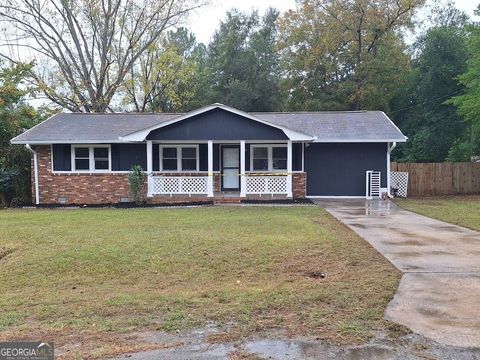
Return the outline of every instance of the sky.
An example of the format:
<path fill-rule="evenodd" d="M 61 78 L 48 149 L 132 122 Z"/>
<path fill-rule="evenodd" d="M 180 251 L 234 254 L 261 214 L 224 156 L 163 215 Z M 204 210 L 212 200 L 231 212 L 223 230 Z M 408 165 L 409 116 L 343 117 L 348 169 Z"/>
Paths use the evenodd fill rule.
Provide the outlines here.
<path fill-rule="evenodd" d="M 196 10 L 185 25 L 191 29 L 195 33 L 198 42 L 208 43 L 214 32 L 219 25 L 220 21 L 224 19 L 226 11 L 232 8 L 237 8 L 242 11 L 249 12 L 253 9 L 259 10 L 261 15 L 269 6 L 279 9 L 282 12 L 295 8 L 295 0 L 212 0 L 210 5 Z M 458 8 L 466 12 L 469 16 L 473 17 L 473 11 L 480 2 L 480 0 L 454 0 L 455 3 Z"/>

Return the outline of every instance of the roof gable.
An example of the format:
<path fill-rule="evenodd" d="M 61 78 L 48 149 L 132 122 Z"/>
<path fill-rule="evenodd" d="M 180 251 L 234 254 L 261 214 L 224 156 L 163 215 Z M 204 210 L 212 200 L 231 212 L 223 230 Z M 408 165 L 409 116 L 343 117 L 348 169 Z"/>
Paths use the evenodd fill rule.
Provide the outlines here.
<path fill-rule="evenodd" d="M 274 124 L 242 111 L 222 104 L 217 103 L 212 105 L 197 109 L 157 125 L 138 131 L 132 133 L 120 138 L 126 141 L 144 141 L 152 131 L 189 119 L 214 110 L 219 109 L 242 117 L 275 128 L 282 130 L 288 139 L 299 141 L 310 141 L 314 139 L 314 137 L 305 133 L 290 129 L 282 125 Z"/>
<path fill-rule="evenodd" d="M 280 140 L 284 141 L 289 139 L 283 130 L 275 126 L 268 125 L 262 122 L 254 121 L 243 116 L 227 111 L 222 108 L 214 108 L 214 109 L 198 114 L 153 130 L 148 133 L 146 140 L 175 141 L 181 141 L 185 140 L 189 141 L 206 140 L 224 141 L 253 140 Z"/>

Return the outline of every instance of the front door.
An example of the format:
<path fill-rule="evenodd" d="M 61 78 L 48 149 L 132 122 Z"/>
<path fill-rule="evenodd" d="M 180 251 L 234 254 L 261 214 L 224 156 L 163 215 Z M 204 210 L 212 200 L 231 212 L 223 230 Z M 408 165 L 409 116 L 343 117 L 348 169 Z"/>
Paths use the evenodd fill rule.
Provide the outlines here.
<path fill-rule="evenodd" d="M 240 170 L 240 147 L 236 145 L 223 145 L 221 153 L 222 155 L 221 159 L 222 169 L 222 190 L 230 191 L 235 190 L 239 191 L 240 185 L 240 180 L 239 176 Z"/>

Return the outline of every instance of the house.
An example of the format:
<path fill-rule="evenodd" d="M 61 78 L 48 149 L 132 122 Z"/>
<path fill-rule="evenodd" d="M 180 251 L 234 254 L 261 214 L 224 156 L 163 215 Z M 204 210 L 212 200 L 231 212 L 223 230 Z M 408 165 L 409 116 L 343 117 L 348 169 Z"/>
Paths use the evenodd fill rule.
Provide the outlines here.
<path fill-rule="evenodd" d="M 147 174 L 146 197 L 150 203 L 197 201 L 256 199 L 322 197 L 366 197 L 366 171 L 376 171 L 381 192 L 388 194 L 390 153 L 397 142 L 403 142 L 407 139 L 385 114 L 379 111 L 329 112 L 247 113 L 221 104 L 214 104 L 183 114 L 135 114 L 127 113 L 107 114 L 59 113 L 11 140 L 12 144 L 25 144 L 32 152 L 32 187 L 36 204 L 102 204 L 128 201 L 128 173 L 132 166 L 139 163 Z"/>

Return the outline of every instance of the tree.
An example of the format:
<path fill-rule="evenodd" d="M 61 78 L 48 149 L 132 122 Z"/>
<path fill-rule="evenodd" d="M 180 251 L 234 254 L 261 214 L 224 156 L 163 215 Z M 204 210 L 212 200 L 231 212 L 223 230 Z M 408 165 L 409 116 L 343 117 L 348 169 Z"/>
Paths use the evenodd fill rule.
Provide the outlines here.
<path fill-rule="evenodd" d="M 126 104 L 133 103 L 135 111 L 140 112 L 150 111 L 155 112 L 176 112 L 189 110 L 189 103 L 197 94 L 197 88 L 199 72 L 196 62 L 197 44 L 194 35 L 184 28 L 180 28 L 175 31 L 169 31 L 166 37 L 153 44 L 140 56 L 137 64 L 132 68 L 125 81 L 126 96 L 124 100 Z"/>
<path fill-rule="evenodd" d="M 455 7 L 455 2 L 451 0 L 434 0 L 428 5 L 427 10 L 427 17 L 430 27 L 448 27 L 463 28 L 467 25 L 469 20 L 468 15 L 464 12 Z"/>
<path fill-rule="evenodd" d="M 458 77 L 459 81 L 465 88 L 465 92 L 452 98 L 448 103 L 456 106 L 460 115 L 464 117 L 468 125 L 467 137 L 463 143 L 456 144 L 461 149 L 452 149 L 452 154 L 454 150 L 459 151 L 463 148 L 466 155 L 463 155 L 468 159 L 473 155 L 480 154 L 480 62 L 480 26 L 478 23 L 468 26 L 468 36 L 466 42 L 469 57 L 467 61 L 467 67 L 465 72 Z M 480 4 L 476 11 L 476 15 L 480 15 Z"/>
<path fill-rule="evenodd" d="M 31 64 L 19 64 L 9 67 L 4 66 L 0 68 L 0 205 L 4 205 L 11 202 L 16 203 L 26 203 L 30 202 L 30 163 L 31 155 L 26 149 L 20 146 L 10 144 L 10 140 L 25 130 L 33 126 L 45 118 L 51 112 L 43 111 L 37 111 L 25 101 L 26 96 L 34 89 L 28 88 L 26 79 L 27 79 L 31 70 Z"/>
<path fill-rule="evenodd" d="M 326 0 L 298 0 L 298 10 L 287 12 L 281 20 L 281 36 L 280 46 L 283 56 L 283 63 L 288 80 L 285 84 L 289 93 L 293 109 L 297 109 L 306 103 L 307 109 L 320 110 L 375 108 L 385 107 L 392 95 L 393 83 L 398 83 L 400 73 L 408 64 L 408 58 L 404 52 L 405 48 L 400 31 L 411 26 L 414 10 L 423 4 L 424 0 L 388 0 L 384 1 L 362 0 L 342 0 L 333 2 Z"/>
<path fill-rule="evenodd" d="M 206 76 L 211 87 L 210 102 L 221 102 L 248 111 L 278 111 L 282 105 L 282 98 L 279 88 L 280 75 L 278 61 L 278 56 L 275 50 L 277 31 L 276 20 L 279 12 L 270 8 L 260 20 L 256 10 L 250 14 L 243 14 L 236 10 L 228 11 L 226 20 L 221 23 L 219 28 L 215 33 L 212 41 L 209 45 L 206 66 Z"/>
<path fill-rule="evenodd" d="M 0 3 L 0 20 L 9 28 L 4 33 L 3 44 L 11 47 L 20 47 L 31 50 L 34 56 L 48 61 L 44 64 L 31 69 L 31 74 L 39 87 L 51 101 L 72 111 L 101 112 L 111 109 L 112 100 L 126 77 L 141 55 L 157 41 L 167 28 L 178 23 L 198 3 L 193 0 L 112 0 L 105 1 L 93 0 L 10 0 Z M 3 51 L 3 56 L 16 60 L 9 56 L 8 51 Z"/>
<path fill-rule="evenodd" d="M 457 140 L 463 136 L 465 129 L 464 121 L 456 112 L 453 106 L 444 102 L 454 94 L 462 93 L 464 88 L 457 82 L 457 76 L 463 72 L 466 65 L 467 55 L 464 29 L 452 26 L 431 27 L 418 43 L 418 58 L 413 61 L 413 69 L 405 86 L 392 102 L 392 116 L 397 124 L 411 140 L 404 145 L 399 147 L 399 151 L 395 154 L 395 158 L 400 161 L 421 162 L 444 161 Z"/>

